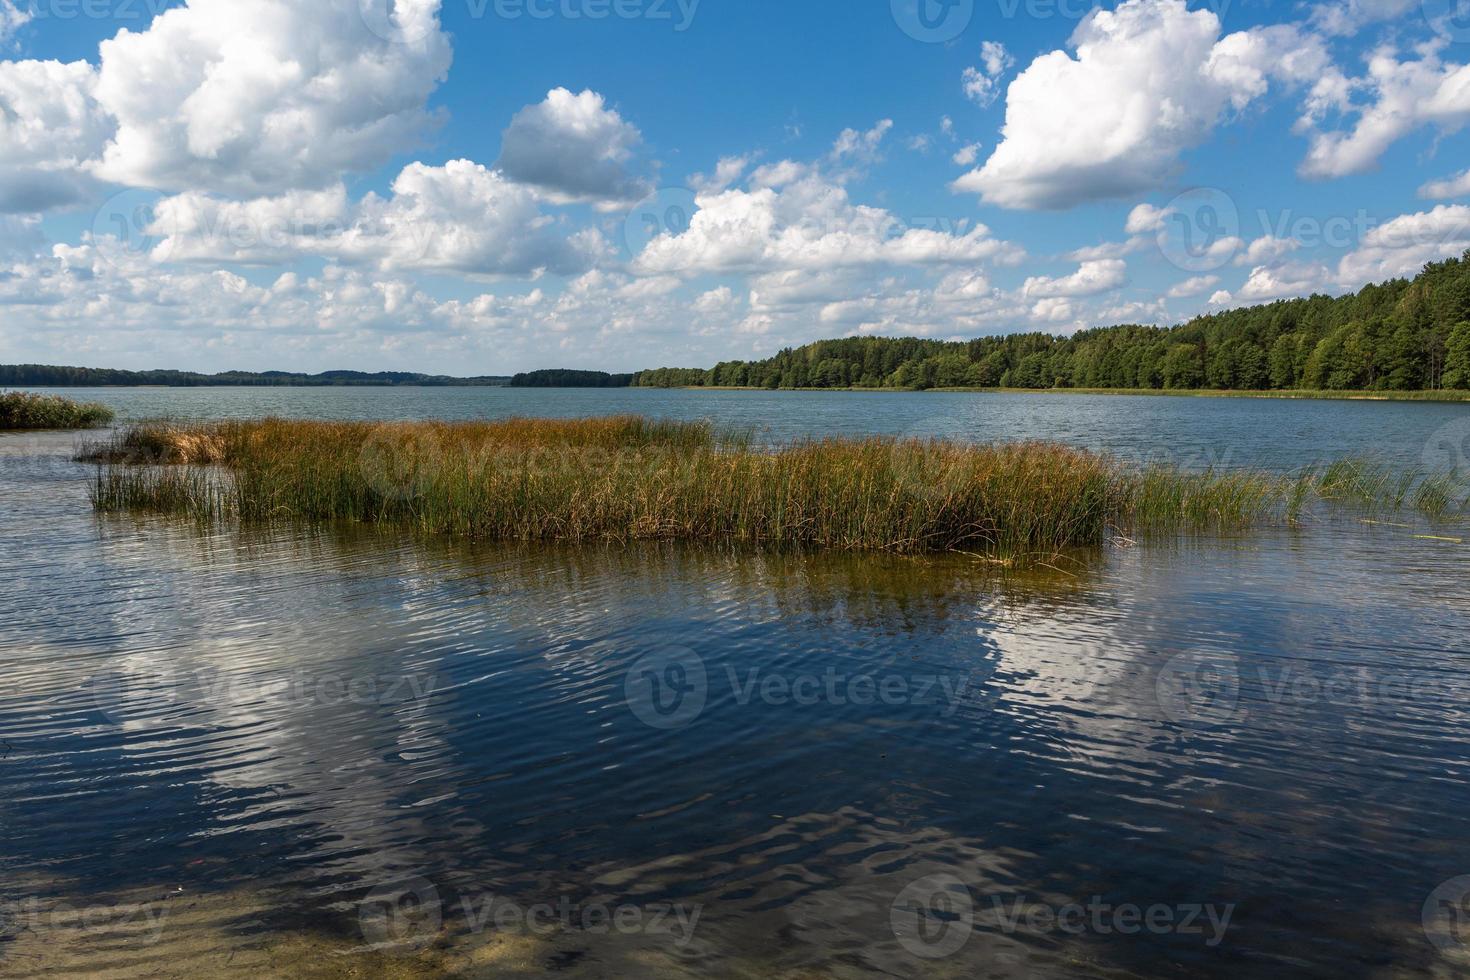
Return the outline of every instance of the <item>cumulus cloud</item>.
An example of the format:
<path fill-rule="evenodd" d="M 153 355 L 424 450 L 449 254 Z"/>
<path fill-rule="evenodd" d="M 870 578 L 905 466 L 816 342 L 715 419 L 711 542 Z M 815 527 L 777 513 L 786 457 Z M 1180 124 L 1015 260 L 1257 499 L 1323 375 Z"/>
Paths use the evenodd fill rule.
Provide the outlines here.
<path fill-rule="evenodd" d="M 1184 0 L 1127 0 L 1114 10 L 1096 9 L 1085 18 L 1069 40 L 1076 57 L 1061 49 L 1040 56 L 1010 84 L 1002 140 L 985 164 L 953 183 L 955 191 L 979 193 L 986 202 L 1016 209 L 1063 209 L 1082 202 L 1136 193 L 1165 184 L 1178 170 L 1180 153 L 1204 141 L 1228 106 L 1238 110 L 1265 91 L 1267 78 L 1303 82 L 1323 55 L 1289 29 L 1259 28 L 1220 39 L 1220 20 L 1211 10 L 1189 10 Z M 1293 40 L 1304 47 L 1303 53 L 1284 54 Z"/>
<path fill-rule="evenodd" d="M 1300 242 L 1293 239 L 1283 239 L 1268 234 L 1252 241 L 1234 259 L 1235 265 L 1258 265 L 1270 263 L 1300 248 Z"/>
<path fill-rule="evenodd" d="M 1022 294 L 1029 298 L 1052 298 L 1089 296 L 1115 289 L 1125 284 L 1127 280 L 1127 267 L 1124 259 L 1100 259 L 1082 262 L 1077 271 L 1067 276 L 1054 278 L 1048 277 L 1028 277 L 1022 288 Z"/>
<path fill-rule="evenodd" d="M 496 167 L 516 181 L 538 188 L 556 203 L 588 202 L 612 208 L 629 205 L 649 195 L 653 185 L 628 170 L 636 147 L 643 141 L 640 131 L 607 105 L 603 95 L 587 89 L 576 95 L 564 87 L 549 91 L 545 100 L 518 111 L 504 133 L 501 155 Z"/>
<path fill-rule="evenodd" d="M 374 267 L 383 272 L 418 271 L 483 276 L 547 273 L 575 274 L 586 270 L 605 244 L 594 229 L 567 236 L 558 234 L 553 219 L 541 213 L 534 191 L 472 161 L 456 160 L 437 168 L 419 162 L 405 167 L 395 180 L 389 198 L 370 194 L 352 207 L 342 185 L 322 191 L 300 191 L 242 202 L 189 193 L 164 199 L 153 208 L 154 220 L 146 231 L 160 240 L 150 253 L 156 261 L 206 261 L 266 264 L 310 255 Z"/>
<path fill-rule="evenodd" d="M 1219 277 L 1212 275 L 1202 275 L 1189 278 L 1177 284 L 1168 290 L 1167 297 L 1175 299 L 1184 298 L 1197 295 L 1211 289 L 1219 283 Z"/>
<path fill-rule="evenodd" d="M 917 265 L 976 262 L 1016 257 L 1018 249 L 993 237 L 983 224 L 954 231 L 909 226 L 884 209 L 853 204 L 842 184 L 808 171 L 777 188 L 752 181 L 751 189 L 700 195 L 688 228 L 678 234 L 667 232 L 649 242 L 633 264 L 642 273 L 745 271 L 772 271 L 786 269 L 831 269 L 878 264 Z"/>
<path fill-rule="evenodd" d="M 0 0 L 0 44 L 7 42 L 18 30 L 32 19 L 31 13 L 26 10 L 19 9 L 12 0 Z"/>
<path fill-rule="evenodd" d="M 1418 191 L 1418 197 L 1428 199 L 1439 199 L 1465 196 L 1470 194 L 1470 169 L 1459 172 L 1449 177 L 1428 182 L 1421 186 Z"/>
<path fill-rule="evenodd" d="M 981 107 L 987 107 L 995 101 L 1000 91 L 999 80 L 1015 62 L 1002 43 L 987 41 L 981 44 L 981 65 L 966 68 L 962 77 L 962 87 L 967 98 Z"/>
<path fill-rule="evenodd" d="M 1346 90 L 1360 90 L 1371 94 L 1369 103 L 1360 107 L 1349 105 L 1344 93 L 1331 100 L 1332 106 L 1357 119 L 1349 129 L 1325 130 L 1319 126 L 1321 112 L 1309 112 L 1297 127 L 1310 135 L 1310 147 L 1299 169 L 1304 177 L 1322 179 L 1366 172 L 1374 169 L 1383 153 L 1396 141 L 1421 128 L 1432 125 L 1442 133 L 1454 133 L 1470 121 L 1470 66 L 1442 61 L 1438 53 L 1443 43 L 1421 46 L 1419 59 L 1401 61 L 1392 48 L 1380 48 L 1369 58 L 1367 75 L 1347 83 Z"/>
<path fill-rule="evenodd" d="M 1336 278 L 1343 287 L 1354 288 L 1365 283 L 1415 274 L 1427 263 L 1457 256 L 1470 248 L 1470 205 L 1438 205 L 1431 210 L 1401 215 L 1373 228 L 1364 234 L 1356 249 L 1340 259 Z"/>
<path fill-rule="evenodd" d="M 101 44 L 95 101 L 117 126 L 94 171 L 100 179 L 136 187 L 214 192 L 245 198 L 331 186 L 346 172 L 367 170 L 420 140 L 435 122 L 425 103 L 450 68 L 450 43 L 438 24 L 439 0 L 398 0 L 394 7 L 402 35 L 384 37 L 370 29 L 357 0 L 319 0 L 310 4 L 262 0 L 195 0 L 157 15 L 145 32 L 122 31 Z"/>
<path fill-rule="evenodd" d="M 1236 301 L 1259 301 L 1307 295 L 1320 290 L 1330 282 L 1331 276 L 1326 267 L 1318 263 L 1287 263 L 1274 266 L 1258 266 L 1251 271 L 1246 282 L 1235 294 Z"/>
<path fill-rule="evenodd" d="M 95 101 L 96 74 L 87 62 L 28 61 L 0 62 L 0 213 L 40 212 L 76 203 L 94 186 L 87 173 L 87 162 L 100 151 L 114 127 Z"/>
<path fill-rule="evenodd" d="M 835 163 L 850 162 L 858 164 L 868 164 L 876 162 L 880 158 L 881 144 L 894 125 L 892 119 L 882 119 L 866 132 L 850 128 L 843 130 L 835 141 L 829 158 Z"/>

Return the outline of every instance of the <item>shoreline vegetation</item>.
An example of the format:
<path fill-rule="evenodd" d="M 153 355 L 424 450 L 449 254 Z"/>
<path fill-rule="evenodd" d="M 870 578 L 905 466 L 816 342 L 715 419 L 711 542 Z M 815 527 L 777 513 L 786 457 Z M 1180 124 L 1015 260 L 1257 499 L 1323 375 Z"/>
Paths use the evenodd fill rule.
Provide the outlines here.
<path fill-rule="evenodd" d="M 63 397 L 25 392 L 0 392 L 0 431 L 92 428 L 110 423 L 114 417 L 113 411 L 105 406 L 94 403 L 81 403 Z"/>
<path fill-rule="evenodd" d="M 1458 474 L 1401 473 L 1353 461 L 1310 467 L 1290 477 L 1257 471 L 1188 472 L 1169 465 L 1135 466 L 1098 454 L 1044 442 L 981 444 L 882 438 L 802 440 L 774 446 L 756 445 L 749 433 L 718 431 L 709 424 L 618 416 L 575 420 L 515 419 L 497 422 L 335 423 L 274 419 L 204 424 L 149 423 L 122 431 L 78 457 L 99 464 L 91 496 L 97 512 L 147 512 L 186 517 L 210 524 L 373 522 L 473 540 L 600 542 L 674 540 L 739 546 L 901 553 L 964 552 L 1012 565 L 1049 560 L 1069 549 L 1146 535 L 1235 530 L 1299 522 L 1320 504 L 1380 512 L 1410 507 L 1436 520 L 1463 512 L 1470 484 Z"/>

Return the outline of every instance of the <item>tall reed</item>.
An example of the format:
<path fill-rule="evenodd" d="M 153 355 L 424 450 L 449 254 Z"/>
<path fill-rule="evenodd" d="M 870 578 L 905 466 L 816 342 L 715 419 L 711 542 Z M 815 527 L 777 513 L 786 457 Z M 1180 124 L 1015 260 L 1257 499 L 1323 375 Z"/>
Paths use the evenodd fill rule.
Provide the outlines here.
<path fill-rule="evenodd" d="M 1053 553 L 1069 547 L 1102 543 L 1111 530 L 1126 533 L 1241 528 L 1269 521 L 1295 520 L 1309 504 L 1350 484 L 1339 470 L 1296 479 L 1249 471 L 1194 473 L 1163 466 L 1133 468 L 1104 456 L 1045 442 L 980 445 L 882 438 L 805 440 L 774 447 L 754 447 L 748 434 L 719 432 L 708 424 L 614 417 L 582 420 L 513 419 L 501 422 L 335 423 L 280 420 L 134 428 L 92 452 L 102 462 L 92 498 L 99 511 L 146 510 L 210 520 L 381 522 L 474 539 L 571 540 L 673 539 L 904 553 L 959 550 L 1010 556 Z M 1457 492 L 1450 483 L 1438 490 L 1446 511 Z M 1382 492 L 1382 483 L 1358 486 L 1357 493 Z M 1412 493 L 1393 486 L 1400 504 Z"/>
<path fill-rule="evenodd" d="M 81 403 L 59 396 L 14 391 L 0 393 L 0 430 L 76 429 L 104 425 L 112 421 L 114 415 L 111 409 L 96 403 Z"/>

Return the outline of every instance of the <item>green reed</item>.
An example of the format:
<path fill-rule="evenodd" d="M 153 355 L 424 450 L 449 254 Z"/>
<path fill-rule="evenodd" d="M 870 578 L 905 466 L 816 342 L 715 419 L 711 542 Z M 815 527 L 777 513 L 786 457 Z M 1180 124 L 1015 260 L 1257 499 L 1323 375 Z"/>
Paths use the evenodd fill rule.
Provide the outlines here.
<path fill-rule="evenodd" d="M 589 541 L 661 539 L 900 553 L 967 551 L 993 556 L 1051 555 L 1069 547 L 1101 544 L 1112 533 L 1150 533 L 1231 529 L 1295 521 L 1317 502 L 1347 501 L 1418 505 L 1441 515 L 1464 504 L 1464 484 L 1423 480 L 1413 483 L 1339 465 L 1290 477 L 1243 470 L 1192 472 L 1168 466 L 1132 467 L 1105 456 L 1044 442 L 979 445 L 881 438 L 804 440 L 773 447 L 756 446 L 747 433 L 726 433 L 706 424 L 629 417 L 577 420 L 514 419 L 502 422 L 332 423 L 276 420 L 184 426 L 154 425 L 125 432 L 91 455 L 101 461 L 92 499 L 100 511 L 141 510 L 215 520 L 385 523 L 472 539 Z"/>
<path fill-rule="evenodd" d="M 108 424 L 113 420 L 114 415 L 111 409 L 97 403 L 81 403 L 57 395 L 45 395 L 27 392 L 0 392 L 0 430 L 78 429 Z"/>

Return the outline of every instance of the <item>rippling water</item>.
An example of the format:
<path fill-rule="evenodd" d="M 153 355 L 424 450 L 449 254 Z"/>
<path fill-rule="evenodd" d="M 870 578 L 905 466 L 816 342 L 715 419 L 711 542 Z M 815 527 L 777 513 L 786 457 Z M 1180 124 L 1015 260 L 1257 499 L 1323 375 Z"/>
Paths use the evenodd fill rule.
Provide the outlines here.
<path fill-rule="evenodd" d="M 966 559 L 765 556 L 676 548 L 470 548 L 351 528 L 243 533 L 152 519 L 95 519 L 85 496 L 90 468 L 69 462 L 74 436 L 0 437 L 0 650 L 5 667 L 0 706 L 0 974 L 338 974 L 842 976 L 1452 976 L 1469 968 L 1470 800 L 1470 603 L 1463 544 L 1413 537 L 1419 529 L 1357 522 L 1073 555 L 1055 571 L 1006 576 Z M 1308 404 L 1280 428 L 1309 432 L 1322 405 L 1350 420 L 1368 409 L 1401 446 L 1452 421 L 1438 406 Z M 371 414 L 377 391 L 340 393 L 339 414 Z M 1217 421 L 1178 418 L 1159 432 L 1208 431 Z M 1070 399 L 1024 403 L 1072 412 Z"/>

